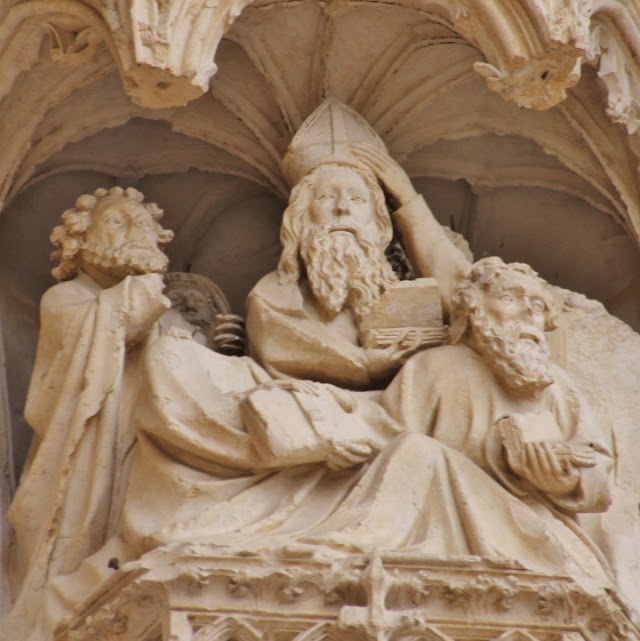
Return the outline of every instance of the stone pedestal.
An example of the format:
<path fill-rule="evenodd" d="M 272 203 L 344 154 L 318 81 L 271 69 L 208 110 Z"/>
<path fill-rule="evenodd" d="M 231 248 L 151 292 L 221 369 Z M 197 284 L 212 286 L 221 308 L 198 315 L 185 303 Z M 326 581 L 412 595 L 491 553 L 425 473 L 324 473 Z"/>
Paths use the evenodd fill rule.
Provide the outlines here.
<path fill-rule="evenodd" d="M 621 603 L 609 592 L 579 585 L 570 577 L 544 576 L 474 557 L 444 560 L 398 554 L 376 556 L 356 555 L 339 558 L 333 553 L 311 548 L 285 548 L 275 552 L 229 551 L 194 545 L 161 549 L 117 570 L 98 596 L 71 621 L 57 629 L 56 641 L 336 641 L 413 639 L 431 641 L 630 641 L 640 639 L 640 634 L 627 617 Z"/>

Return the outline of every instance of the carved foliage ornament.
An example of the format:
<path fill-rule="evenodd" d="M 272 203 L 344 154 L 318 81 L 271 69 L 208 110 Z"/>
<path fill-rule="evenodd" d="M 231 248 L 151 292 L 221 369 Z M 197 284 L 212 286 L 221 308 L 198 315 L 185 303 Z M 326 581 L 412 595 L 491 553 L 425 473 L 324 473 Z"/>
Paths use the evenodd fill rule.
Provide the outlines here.
<path fill-rule="evenodd" d="M 56 30 L 52 46 L 56 58 L 73 65 L 89 61 L 101 38 L 107 43 L 118 62 L 125 86 L 131 97 L 142 105 L 153 108 L 183 105 L 207 91 L 211 79 L 217 71 L 215 56 L 220 40 L 251 0 L 132 0 L 128 3 L 102 2 L 97 4 L 78 0 L 29 0 L 11 5 L 0 26 L 0 32 L 13 35 L 0 39 L 5 44 L 0 55 L 6 74 L 0 84 L 0 95 L 6 94 L 19 70 L 26 69 L 37 61 L 40 40 L 48 28 Z M 453 2 L 438 0 L 433 5 L 446 16 L 452 27 L 481 50 L 487 61 L 476 65 L 476 71 L 486 77 L 489 88 L 520 106 L 543 110 L 562 101 L 568 89 L 579 80 L 582 56 L 590 49 L 594 57 L 605 47 L 605 69 L 612 55 L 621 55 L 624 59 L 619 66 L 623 76 L 633 64 L 633 45 L 619 45 L 620 53 L 614 53 L 599 33 L 588 33 L 593 8 L 592 3 L 573 0 L 551 3 L 541 0 L 523 0 L 515 5 L 508 1 L 460 0 Z M 637 39 L 632 8 L 619 10 L 615 18 L 619 31 Z M 616 88 L 607 83 L 609 91 L 617 95 Z M 20 42 L 20 55 L 15 47 Z M 326 4 L 329 11 L 334 3 Z"/>
<path fill-rule="evenodd" d="M 203 559 L 180 556 L 180 570 L 169 580 L 166 570 L 159 566 L 115 585 L 71 627 L 59 629 L 57 641 L 79 641 L 90 638 L 124 641 L 155 641 L 156 635 L 142 619 L 166 620 L 165 638 L 177 641 L 261 641 L 278 631 L 278 637 L 287 641 L 347 641 L 354 638 L 375 641 L 580 641 L 632 641 L 638 638 L 637 631 L 627 623 L 620 607 L 608 596 L 595 597 L 565 578 L 529 575 L 520 571 L 503 571 L 487 567 L 474 567 L 476 578 L 469 576 L 469 570 L 441 563 L 434 565 L 420 558 L 388 559 L 355 557 L 341 569 L 353 579 L 355 588 L 347 603 L 336 607 L 307 602 L 301 610 L 275 611 L 276 593 L 286 574 L 290 574 L 289 587 L 303 582 L 328 594 L 335 584 L 338 565 L 302 559 L 294 561 L 281 558 L 278 569 L 265 559 L 211 557 L 203 563 Z M 257 588 L 245 599 L 229 600 L 211 589 L 230 572 L 221 568 L 231 561 L 242 571 L 246 584 Z M 428 597 L 420 608 L 401 607 L 419 575 Z M 181 589 L 183 577 L 193 569 L 195 562 L 202 581 L 198 591 L 185 594 Z M 537 608 L 543 592 L 556 603 L 543 618 Z M 467 598 L 451 609 L 447 594 L 450 585 Z M 491 595 L 506 594 L 510 595 L 506 609 Z M 209 608 L 213 593 L 219 608 L 224 614 Z M 141 604 L 132 609 L 132 602 Z"/>

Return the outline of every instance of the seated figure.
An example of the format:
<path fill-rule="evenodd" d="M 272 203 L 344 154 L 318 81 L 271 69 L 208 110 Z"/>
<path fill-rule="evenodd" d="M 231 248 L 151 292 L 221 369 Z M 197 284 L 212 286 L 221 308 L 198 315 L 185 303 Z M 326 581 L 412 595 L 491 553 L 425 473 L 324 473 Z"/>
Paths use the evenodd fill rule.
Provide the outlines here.
<path fill-rule="evenodd" d="M 346 501 L 305 539 L 348 548 L 409 549 L 430 554 L 469 554 L 513 560 L 528 569 L 605 579 L 610 571 L 599 550 L 578 528 L 572 516 L 580 512 L 605 512 L 610 500 L 608 476 L 613 460 L 606 447 L 597 439 L 597 427 L 586 403 L 561 368 L 552 363 L 543 331 L 553 328 L 553 309 L 547 285 L 525 264 L 505 264 L 498 258 L 485 258 L 476 263 L 454 293 L 452 304 L 452 344 L 413 355 L 383 394 L 381 404 L 408 433 L 397 437 L 378 457 Z M 385 486 L 407 489 L 385 498 Z"/>
<path fill-rule="evenodd" d="M 139 438 L 124 513 L 124 536 L 138 554 L 162 544 L 199 541 L 224 546 L 270 547 L 295 542 L 332 548 L 338 552 L 406 550 L 431 556 L 474 555 L 496 559 L 539 572 L 556 572 L 593 579 L 605 586 L 611 577 L 601 554 L 572 521 L 572 513 L 605 511 L 609 504 L 608 474 L 613 458 L 595 436 L 593 420 L 581 396 L 560 368 L 551 363 L 544 331 L 552 327 L 553 311 L 546 284 L 527 266 L 492 258 L 479 261 L 456 289 L 451 305 L 455 344 L 425 351 L 411 357 L 383 394 L 379 405 L 363 394 L 344 392 L 327 385 L 270 380 L 255 363 L 211 354 L 192 341 L 169 336 L 159 338 L 147 351 L 145 374 L 135 420 Z M 315 411 L 327 413 L 331 397 L 344 411 L 339 421 L 347 445 L 370 445 L 372 463 L 359 466 L 357 459 L 337 467 L 311 450 L 295 465 L 285 458 L 265 460 L 257 430 L 273 428 L 267 422 L 247 429 L 242 409 L 258 392 L 275 386 L 320 399 Z M 349 422 L 354 419 L 368 426 L 370 435 Z M 278 411 L 283 422 L 289 419 L 283 404 Z"/>
<path fill-rule="evenodd" d="M 417 550 L 427 554 L 470 554 L 503 558 L 537 571 L 561 571 L 606 580 L 609 572 L 597 549 L 582 536 L 568 514 L 607 509 L 609 453 L 593 439 L 580 395 L 550 360 L 543 333 L 553 325 L 547 286 L 528 267 L 503 265 L 496 259 L 479 263 L 467 279 L 468 260 L 448 240 L 402 170 L 389 157 L 379 139 L 357 115 L 335 101 L 327 101 L 308 120 L 295 137 L 283 166 L 295 185 L 282 225 L 283 252 L 278 271 L 263 278 L 249 295 L 247 324 L 251 359 L 230 360 L 206 353 L 191 342 L 163 336 L 147 350 L 144 386 L 135 420 L 139 438 L 123 518 L 123 536 L 138 554 L 162 544 L 200 540 L 222 545 L 268 546 L 293 540 L 340 550 Z M 444 311 L 449 315 L 457 345 L 430 348 L 410 336 L 412 328 L 385 347 L 363 345 L 361 329 L 384 296 L 403 287 L 385 261 L 384 250 L 393 235 L 380 182 L 400 206 L 394 216 L 419 277 L 437 275 Z M 341 442 L 309 444 L 303 453 L 264 447 L 274 439 L 278 414 L 285 425 L 293 421 L 282 396 L 268 394 L 274 387 L 291 393 L 311 424 L 331 415 L 342 434 Z M 496 329 L 512 333 L 515 319 L 495 311 L 506 297 L 538 311 L 525 323 L 528 331 L 505 346 L 506 355 L 483 351 L 472 308 L 462 304 L 473 294 L 477 310 L 494 309 Z M 527 387 L 516 374 L 521 352 L 533 355 L 546 376 Z M 465 353 L 479 372 L 471 376 L 457 361 Z M 275 411 L 257 409 L 257 397 L 274 399 Z M 401 327 L 411 299 L 391 319 Z M 508 362 L 514 376 L 495 376 L 492 372 Z M 428 385 L 446 381 L 450 399 Z M 370 391 L 382 388 L 395 375 L 379 403 Z M 538 444 L 529 434 L 540 424 L 544 440 Z"/>

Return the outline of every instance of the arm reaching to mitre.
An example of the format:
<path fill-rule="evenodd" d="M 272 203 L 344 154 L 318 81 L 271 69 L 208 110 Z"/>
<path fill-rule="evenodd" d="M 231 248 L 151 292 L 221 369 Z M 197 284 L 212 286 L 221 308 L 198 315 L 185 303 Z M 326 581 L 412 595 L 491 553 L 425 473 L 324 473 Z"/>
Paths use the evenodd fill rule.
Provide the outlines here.
<path fill-rule="evenodd" d="M 387 153 L 369 144 L 363 143 L 354 146 L 353 152 L 366 165 L 371 169 L 381 183 L 395 207 L 393 218 L 400 234 L 403 246 L 418 277 L 432 277 L 437 280 L 441 291 L 443 307 L 447 315 L 450 311 L 452 295 L 458 283 L 470 267 L 470 262 L 464 255 L 451 241 L 433 215 L 423 197 L 416 192 L 408 176 L 399 164 Z"/>

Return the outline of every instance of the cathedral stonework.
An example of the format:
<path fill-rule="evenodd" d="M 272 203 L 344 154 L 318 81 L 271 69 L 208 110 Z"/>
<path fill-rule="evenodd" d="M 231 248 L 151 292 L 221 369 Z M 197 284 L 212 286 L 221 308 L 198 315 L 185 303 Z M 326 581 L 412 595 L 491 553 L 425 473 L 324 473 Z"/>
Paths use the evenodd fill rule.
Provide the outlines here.
<path fill-rule="evenodd" d="M 640 641 L 640 403 L 640 193 L 638 125 L 640 4 L 605 6 L 573 0 L 473 0 L 421 2 L 204 2 L 193 0 L 8 0 L 0 4 L 0 111 L 1 272 L 7 286 L 0 292 L 2 493 L 1 640 L 20 641 Z"/>

